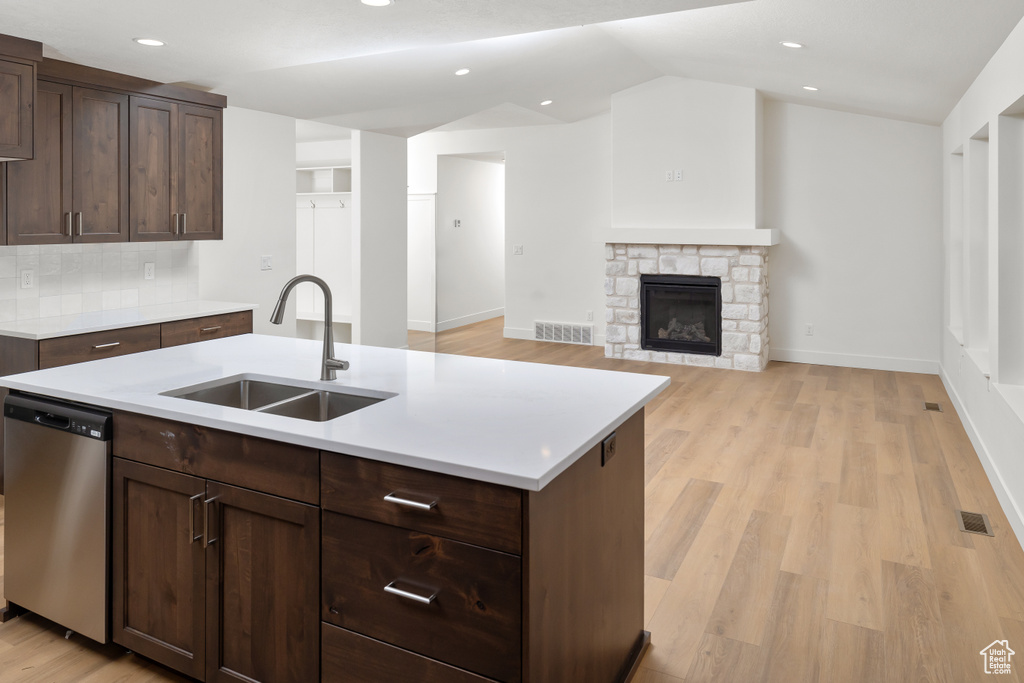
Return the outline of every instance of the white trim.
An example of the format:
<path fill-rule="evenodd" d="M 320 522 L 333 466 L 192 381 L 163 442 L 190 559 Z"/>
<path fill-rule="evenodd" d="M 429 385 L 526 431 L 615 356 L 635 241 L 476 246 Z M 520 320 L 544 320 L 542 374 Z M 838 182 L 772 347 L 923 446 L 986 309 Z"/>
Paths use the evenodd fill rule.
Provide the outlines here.
<path fill-rule="evenodd" d="M 991 453 L 980 436 L 976 426 L 965 408 L 959 395 L 949 378 L 944 367 L 940 366 L 940 377 L 952 404 L 957 413 L 986 473 L 987 477 L 1008 520 L 1019 542 L 1024 541 L 1024 514 L 1007 486 Z"/>
<path fill-rule="evenodd" d="M 716 229 L 712 228 L 612 228 L 604 231 L 604 243 L 622 244 L 704 245 L 713 246 L 771 246 L 779 243 L 781 232 L 777 229 L 729 228 Z"/>
<path fill-rule="evenodd" d="M 436 328 L 437 333 L 474 323 L 492 319 L 496 317 L 500 317 L 504 315 L 504 308 L 497 308 L 489 311 L 485 311 L 453 319 L 442 321 L 438 321 Z"/>
<path fill-rule="evenodd" d="M 940 366 L 938 361 L 890 357 L 785 349 L 771 347 L 770 352 L 770 360 L 780 361 L 888 371 L 908 372 L 928 374 L 939 374 Z"/>
<path fill-rule="evenodd" d="M 504 338 L 531 340 L 535 340 L 535 332 L 533 328 L 517 328 L 505 327 L 503 330 L 503 334 Z"/>
<path fill-rule="evenodd" d="M 435 333 L 435 327 L 433 322 L 429 321 L 407 320 L 407 329 L 417 331 Z"/>

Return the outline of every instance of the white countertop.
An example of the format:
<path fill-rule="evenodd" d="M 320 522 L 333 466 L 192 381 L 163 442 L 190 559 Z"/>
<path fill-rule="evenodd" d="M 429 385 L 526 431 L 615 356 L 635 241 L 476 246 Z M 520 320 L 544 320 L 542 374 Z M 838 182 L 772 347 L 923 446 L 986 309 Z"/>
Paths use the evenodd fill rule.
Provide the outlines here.
<path fill-rule="evenodd" d="M 259 305 L 212 301 L 188 301 L 182 302 L 90 312 L 73 315 L 31 319 L 0 324 L 0 335 L 36 340 L 166 322 L 256 309 Z"/>
<path fill-rule="evenodd" d="M 0 378 L 0 386 L 118 410 L 122 410 L 531 490 L 539 490 L 669 385 L 667 377 L 362 346 L 336 344 L 335 357 L 350 361 L 350 370 L 338 372 L 338 381 L 319 383 L 322 342 L 260 335 L 242 335 Z M 392 393 L 397 395 L 323 424 L 159 395 L 167 391 L 241 374 L 300 381 L 304 386 Z"/>

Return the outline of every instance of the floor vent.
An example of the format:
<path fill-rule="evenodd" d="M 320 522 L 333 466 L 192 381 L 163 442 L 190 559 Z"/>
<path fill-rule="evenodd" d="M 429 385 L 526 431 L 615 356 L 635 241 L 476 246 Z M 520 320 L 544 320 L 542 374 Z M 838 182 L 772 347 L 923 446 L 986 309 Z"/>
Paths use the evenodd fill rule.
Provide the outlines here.
<path fill-rule="evenodd" d="M 576 324 L 545 322 L 535 321 L 535 340 L 588 345 L 593 345 L 593 326 Z"/>
<path fill-rule="evenodd" d="M 960 531 L 990 536 L 994 536 L 987 515 L 977 513 L 961 511 L 957 511 L 957 520 Z"/>
<path fill-rule="evenodd" d="M 943 412 L 942 409 L 941 404 L 935 402 L 924 402 L 924 411 Z"/>

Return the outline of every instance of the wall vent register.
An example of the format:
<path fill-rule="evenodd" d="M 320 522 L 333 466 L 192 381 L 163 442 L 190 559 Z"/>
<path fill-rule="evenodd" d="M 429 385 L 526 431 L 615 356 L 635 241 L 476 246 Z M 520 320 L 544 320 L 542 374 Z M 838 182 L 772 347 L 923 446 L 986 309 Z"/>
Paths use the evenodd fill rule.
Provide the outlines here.
<path fill-rule="evenodd" d="M 717 277 L 668 275 L 642 275 L 640 287 L 640 311 L 641 332 L 640 341 L 642 349 L 719 356 L 722 352 L 722 316 L 721 279 Z"/>

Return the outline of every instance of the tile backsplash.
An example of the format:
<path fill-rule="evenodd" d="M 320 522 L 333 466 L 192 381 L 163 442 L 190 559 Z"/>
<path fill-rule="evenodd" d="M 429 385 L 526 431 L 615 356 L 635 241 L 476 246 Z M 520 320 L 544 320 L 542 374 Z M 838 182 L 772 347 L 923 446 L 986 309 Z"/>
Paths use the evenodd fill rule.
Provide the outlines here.
<path fill-rule="evenodd" d="M 87 312 L 184 301 L 198 299 L 198 257 L 193 242 L 85 244 L 0 247 L 0 322 L 78 314 Z M 33 288 L 21 288 L 22 273 L 26 270 L 33 271 Z M 144 280 L 145 263 L 153 263 L 155 267 L 154 280 Z"/>

